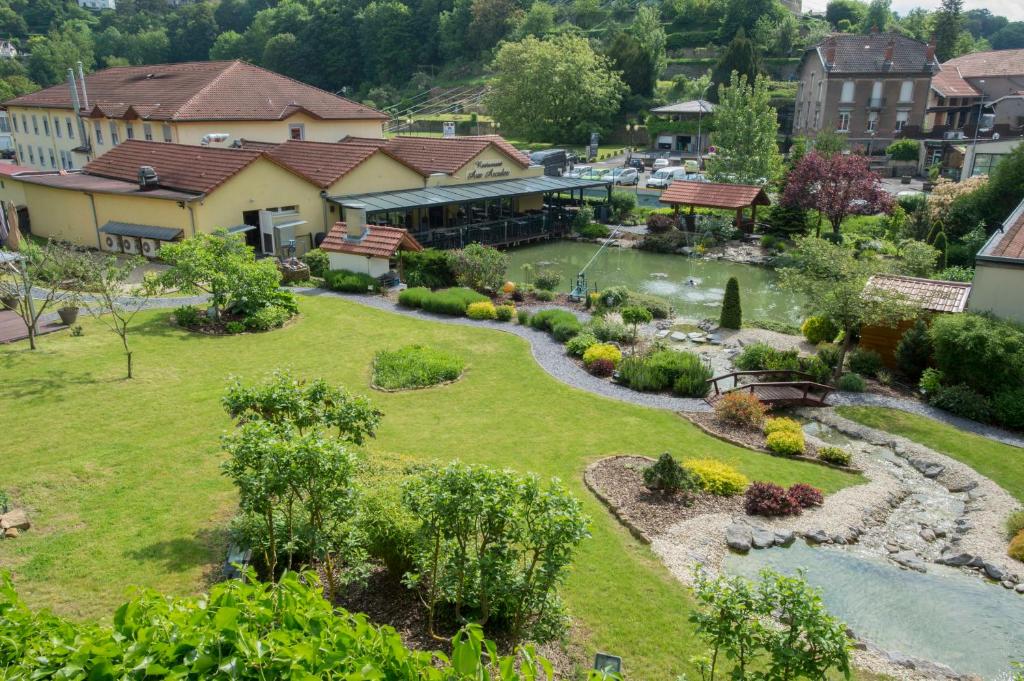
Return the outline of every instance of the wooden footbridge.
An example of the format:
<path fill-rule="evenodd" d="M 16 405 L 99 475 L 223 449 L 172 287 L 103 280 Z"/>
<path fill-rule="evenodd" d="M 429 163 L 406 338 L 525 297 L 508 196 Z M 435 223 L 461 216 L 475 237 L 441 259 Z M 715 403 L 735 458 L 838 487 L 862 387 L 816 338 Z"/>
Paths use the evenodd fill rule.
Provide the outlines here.
<path fill-rule="evenodd" d="M 737 392 L 746 392 L 754 395 L 763 403 L 771 407 L 798 406 L 823 407 L 829 394 L 833 391 L 832 387 L 816 382 L 810 374 L 792 370 L 757 370 L 753 371 L 738 371 L 718 376 L 708 380 L 714 390 L 707 398 L 707 402 L 713 405 L 725 395 Z M 740 379 L 751 379 L 750 382 L 740 383 Z M 723 383 L 727 385 L 731 378 L 731 387 L 723 387 Z"/>

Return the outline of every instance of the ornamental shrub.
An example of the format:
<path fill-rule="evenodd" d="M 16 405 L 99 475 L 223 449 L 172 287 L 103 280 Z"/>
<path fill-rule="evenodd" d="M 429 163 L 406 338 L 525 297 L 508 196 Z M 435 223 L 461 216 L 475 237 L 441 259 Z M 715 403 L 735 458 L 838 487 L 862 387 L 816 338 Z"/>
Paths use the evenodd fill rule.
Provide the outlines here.
<path fill-rule="evenodd" d="M 556 324 L 563 323 L 579 322 L 575 315 L 568 310 L 557 308 L 538 311 L 529 320 L 531 327 L 542 331 L 551 332 Z"/>
<path fill-rule="evenodd" d="M 776 432 L 802 432 L 802 428 L 800 423 L 794 419 L 786 417 L 777 417 L 766 420 L 764 427 L 764 431 L 766 435 Z"/>
<path fill-rule="evenodd" d="M 421 302 L 421 308 L 428 312 L 453 316 L 461 316 L 465 314 L 469 305 L 479 302 L 490 302 L 488 297 L 471 289 L 463 287 L 456 287 L 432 292 L 424 296 Z"/>
<path fill-rule="evenodd" d="M 919 318 L 914 324 L 905 331 L 898 342 L 894 352 L 897 368 L 902 374 L 912 381 L 917 382 L 927 367 L 933 352 L 933 347 L 926 322 Z"/>
<path fill-rule="evenodd" d="M 383 350 L 376 353 L 372 365 L 372 381 L 374 386 L 387 390 L 413 389 L 427 387 L 459 378 L 465 366 L 464 360 L 454 354 L 434 348 L 417 345 L 411 345 L 393 351 Z"/>
<path fill-rule="evenodd" d="M 697 477 L 700 487 L 705 491 L 718 496 L 732 496 L 742 493 L 749 483 L 748 479 L 733 467 L 715 459 L 686 460 L 682 465 Z"/>
<path fill-rule="evenodd" d="M 562 281 L 562 275 L 554 270 L 541 270 L 536 273 L 533 284 L 538 289 L 550 291 L 554 291 Z"/>
<path fill-rule="evenodd" d="M 706 396 L 711 388 L 707 380 L 712 379 L 713 373 L 709 365 L 702 360 L 697 354 L 690 352 L 676 352 L 675 354 L 682 356 L 679 362 L 680 372 L 672 384 L 673 393 L 679 396 L 686 397 L 701 398 Z"/>
<path fill-rule="evenodd" d="M 992 399 L 993 416 L 996 422 L 1005 427 L 1019 429 L 1024 429 L 1024 387 L 1010 387 L 1003 389 L 996 393 Z"/>
<path fill-rule="evenodd" d="M 822 343 L 831 343 L 837 335 L 839 330 L 832 320 L 822 316 L 809 316 L 802 324 L 800 328 L 802 333 L 807 341 L 815 345 Z"/>
<path fill-rule="evenodd" d="M 194 328 L 199 326 L 201 317 L 199 309 L 195 306 L 189 305 L 185 305 L 175 309 L 173 313 L 174 318 L 177 324 L 184 328 Z"/>
<path fill-rule="evenodd" d="M 1019 510 L 1010 514 L 1006 521 L 1007 538 L 1011 539 L 1024 530 L 1024 510 Z"/>
<path fill-rule="evenodd" d="M 582 237 L 588 239 L 601 239 L 606 238 L 610 235 L 611 231 L 608 227 L 599 223 L 591 222 L 586 225 L 575 229 L 576 232 Z"/>
<path fill-rule="evenodd" d="M 595 318 L 588 325 L 593 334 L 602 342 L 614 342 L 619 343 L 628 342 L 631 335 L 629 329 L 622 323 L 602 318 Z"/>
<path fill-rule="evenodd" d="M 584 364 L 588 366 L 594 362 L 600 360 L 610 361 L 614 369 L 622 359 L 622 354 L 620 350 L 617 346 L 609 344 L 593 344 L 583 352 L 583 358 Z"/>
<path fill-rule="evenodd" d="M 816 355 L 810 357 L 800 358 L 801 370 L 810 375 L 815 382 L 825 384 L 829 383 L 833 370 L 823 359 Z"/>
<path fill-rule="evenodd" d="M 760 342 L 745 346 L 741 352 L 733 359 L 733 363 L 739 370 L 797 370 L 801 369 L 798 351 L 794 350 L 781 351 L 766 343 Z"/>
<path fill-rule="evenodd" d="M 552 302 L 555 298 L 555 292 L 539 289 L 532 292 L 537 301 L 544 302 Z"/>
<path fill-rule="evenodd" d="M 838 388 L 843 391 L 856 392 L 863 392 L 866 387 L 864 380 L 857 373 L 847 373 L 842 375 L 838 383 Z"/>
<path fill-rule="evenodd" d="M 615 365 L 611 360 L 603 359 L 599 359 L 586 366 L 587 369 L 592 375 L 603 378 L 611 376 L 615 370 Z"/>
<path fill-rule="evenodd" d="M 942 387 L 942 383 L 944 379 L 944 374 L 939 370 L 928 368 L 922 374 L 919 383 L 919 388 L 926 396 L 934 393 Z"/>
<path fill-rule="evenodd" d="M 300 260 L 308 266 L 312 276 L 319 277 L 324 277 L 329 268 L 329 257 L 327 253 L 319 248 L 315 248 L 308 251 L 301 256 Z"/>
<path fill-rule="evenodd" d="M 244 324 L 246 329 L 257 331 L 265 331 L 283 326 L 284 324 L 293 314 L 286 309 L 275 305 L 262 308 L 244 318 Z"/>
<path fill-rule="evenodd" d="M 805 439 L 802 432 L 795 432 L 786 430 L 769 433 L 766 438 L 766 445 L 770 452 L 784 456 L 794 456 L 803 454 L 805 449 Z"/>
<path fill-rule="evenodd" d="M 817 352 L 815 356 L 824 362 L 830 369 L 834 369 L 838 365 L 840 352 L 839 346 L 833 343 L 820 343 L 817 347 Z"/>
<path fill-rule="evenodd" d="M 398 304 L 403 307 L 415 309 L 421 308 L 424 300 L 433 294 L 427 287 L 410 287 L 400 292 L 398 298 Z"/>
<path fill-rule="evenodd" d="M 493 303 L 489 301 L 480 301 L 469 304 L 466 309 L 466 314 L 470 319 L 477 320 L 493 320 L 497 319 L 497 314 L 496 309 Z"/>
<path fill-rule="evenodd" d="M 936 367 L 944 373 L 948 384 L 964 384 L 983 394 L 989 394 L 998 387 L 1024 385 L 1024 327 L 1013 323 L 977 314 L 966 313 L 937 316 L 932 322 L 929 333 L 934 345 L 934 358 Z"/>
<path fill-rule="evenodd" d="M 516 314 L 518 323 L 523 326 L 526 326 L 530 324 L 531 316 L 530 311 L 526 309 L 519 309 Z"/>
<path fill-rule="evenodd" d="M 644 483 L 648 488 L 660 491 L 664 493 L 671 493 L 679 491 L 689 494 L 698 491 L 700 487 L 696 476 L 689 470 L 680 465 L 676 459 L 666 452 L 660 455 L 656 462 L 642 472 Z"/>
<path fill-rule="evenodd" d="M 509 260 L 509 256 L 495 248 L 477 243 L 467 245 L 461 249 L 448 252 L 451 269 L 459 286 L 470 288 L 477 291 L 498 291 L 504 282 Z"/>
<path fill-rule="evenodd" d="M 730 392 L 714 403 L 714 409 L 717 420 L 725 424 L 745 428 L 760 428 L 769 409 L 753 394 L 746 392 Z"/>
<path fill-rule="evenodd" d="M 655 319 L 666 319 L 673 315 L 674 310 L 669 302 L 659 297 L 630 290 L 624 286 L 615 286 L 601 291 L 597 306 L 598 312 L 626 306 L 637 306 L 647 308 Z"/>
<path fill-rule="evenodd" d="M 676 219 L 671 215 L 660 213 L 650 213 L 646 219 L 646 224 L 648 233 L 653 234 L 663 234 L 671 231 L 676 228 Z"/>
<path fill-rule="evenodd" d="M 644 392 L 672 389 L 681 377 L 687 377 L 680 385 L 680 389 L 697 391 L 702 389 L 706 395 L 706 387 L 696 387 L 696 383 L 710 378 L 710 371 L 695 353 L 668 350 L 659 350 L 644 356 L 633 356 L 623 360 L 619 367 L 619 380 L 632 389 Z"/>
<path fill-rule="evenodd" d="M 851 457 L 850 453 L 840 447 L 832 446 L 828 446 L 818 449 L 818 458 L 828 463 L 843 466 L 849 466 L 851 462 Z"/>
<path fill-rule="evenodd" d="M 942 386 L 927 395 L 927 402 L 934 407 L 948 411 L 955 415 L 980 422 L 989 422 L 992 418 L 993 412 L 990 400 L 969 386 L 962 384 L 948 386 Z"/>
<path fill-rule="evenodd" d="M 566 343 L 566 350 L 569 355 L 576 357 L 583 357 L 584 353 L 591 347 L 597 345 L 599 341 L 596 336 L 588 331 L 583 331 L 570 340 Z"/>
<path fill-rule="evenodd" d="M 756 481 L 752 483 L 746 490 L 744 504 L 745 511 L 749 515 L 759 515 L 769 517 L 775 517 L 797 515 L 801 514 L 801 505 L 779 485 L 769 482 Z"/>
<path fill-rule="evenodd" d="M 864 376 L 875 376 L 879 370 L 884 367 L 881 355 L 875 350 L 858 347 L 849 353 L 848 358 L 848 367 L 854 373 Z"/>
<path fill-rule="evenodd" d="M 516 315 L 516 309 L 514 305 L 499 305 L 495 307 L 496 317 L 497 320 L 503 322 L 510 322 Z"/>
<path fill-rule="evenodd" d="M 742 311 L 740 297 L 739 284 L 736 277 L 730 277 L 726 286 L 720 317 L 720 326 L 727 329 L 740 329 L 742 325 Z"/>
<path fill-rule="evenodd" d="M 424 287 L 432 289 L 451 287 L 456 285 L 456 280 L 448 251 L 428 248 L 420 251 L 400 251 L 399 256 L 403 278 L 410 287 Z"/>
<path fill-rule="evenodd" d="M 380 283 L 377 279 L 365 273 L 359 273 L 346 270 L 329 270 L 323 276 L 328 287 L 332 290 L 351 293 L 357 293 L 378 292 L 381 288 Z"/>
<path fill-rule="evenodd" d="M 1008 550 L 1008 555 L 1015 560 L 1024 563 L 1024 531 L 1020 531 L 1010 543 Z"/>
<path fill-rule="evenodd" d="M 565 343 L 579 333 L 583 329 L 582 324 L 579 320 L 574 318 L 573 320 L 560 321 L 552 325 L 551 334 L 559 343 Z"/>
<path fill-rule="evenodd" d="M 225 332 L 229 334 L 234 335 L 242 333 L 247 329 L 244 323 L 236 321 L 229 321 L 225 326 Z"/>
<path fill-rule="evenodd" d="M 804 483 L 797 483 L 789 487 L 787 493 L 801 508 L 806 509 L 815 506 L 821 506 L 823 503 L 823 496 L 820 490 Z"/>

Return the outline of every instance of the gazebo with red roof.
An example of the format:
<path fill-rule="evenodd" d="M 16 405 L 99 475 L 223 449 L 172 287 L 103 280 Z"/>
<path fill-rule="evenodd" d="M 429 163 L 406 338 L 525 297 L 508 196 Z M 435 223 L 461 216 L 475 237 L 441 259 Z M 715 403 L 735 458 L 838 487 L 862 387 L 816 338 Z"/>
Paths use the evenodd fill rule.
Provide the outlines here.
<path fill-rule="evenodd" d="M 770 206 L 771 202 L 763 188 L 755 185 L 729 184 L 677 180 L 671 183 L 658 200 L 662 203 L 673 205 L 678 220 L 679 206 L 690 206 L 689 214 L 693 215 L 696 207 L 730 210 L 736 210 L 736 227 L 756 223 L 758 206 Z M 744 211 L 748 206 L 751 210 L 750 221 L 745 222 Z"/>

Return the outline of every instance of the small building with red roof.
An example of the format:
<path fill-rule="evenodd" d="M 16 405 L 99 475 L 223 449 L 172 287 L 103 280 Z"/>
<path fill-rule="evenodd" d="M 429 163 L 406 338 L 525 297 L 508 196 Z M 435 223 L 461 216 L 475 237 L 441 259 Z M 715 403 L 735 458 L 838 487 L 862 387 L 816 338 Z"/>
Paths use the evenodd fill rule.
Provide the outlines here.
<path fill-rule="evenodd" d="M 967 308 L 973 312 L 988 312 L 1003 318 L 1024 323 L 1024 271 L 1024 202 L 1023 200 L 989 239 L 976 256 L 973 285 Z"/>
<path fill-rule="evenodd" d="M 407 230 L 390 226 L 366 224 L 365 219 L 365 207 L 360 204 L 350 203 L 345 206 L 346 220 L 334 224 L 319 247 L 329 255 L 330 270 L 346 270 L 381 277 L 399 269 L 397 257 L 400 251 L 420 251 L 424 248 Z"/>

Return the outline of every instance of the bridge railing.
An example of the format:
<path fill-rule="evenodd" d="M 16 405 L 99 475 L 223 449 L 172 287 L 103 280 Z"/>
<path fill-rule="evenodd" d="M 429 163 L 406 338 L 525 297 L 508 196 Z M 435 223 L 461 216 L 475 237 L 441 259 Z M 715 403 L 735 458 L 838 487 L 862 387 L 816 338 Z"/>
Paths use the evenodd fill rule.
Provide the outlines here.
<path fill-rule="evenodd" d="M 787 377 L 813 383 L 813 376 L 805 372 L 794 370 L 748 370 L 744 371 L 736 371 L 720 375 L 707 380 L 714 387 L 715 395 L 719 395 L 725 392 L 730 391 L 739 387 L 739 379 L 745 377 L 751 377 L 755 378 L 766 377 Z M 719 385 L 719 381 L 724 381 L 732 378 L 732 387 L 724 389 Z M 749 385 L 766 384 L 761 382 L 749 384 Z"/>

